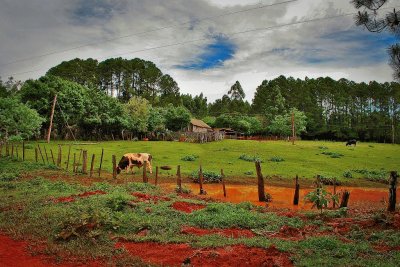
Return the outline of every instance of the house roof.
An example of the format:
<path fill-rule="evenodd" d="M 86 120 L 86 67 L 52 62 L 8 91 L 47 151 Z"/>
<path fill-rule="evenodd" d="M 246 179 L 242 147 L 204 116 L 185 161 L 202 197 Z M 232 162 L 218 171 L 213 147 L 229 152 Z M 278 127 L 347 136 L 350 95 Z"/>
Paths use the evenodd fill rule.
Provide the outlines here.
<path fill-rule="evenodd" d="M 190 123 L 195 126 L 203 128 L 211 129 L 211 127 L 201 120 L 195 119 L 191 119 Z"/>

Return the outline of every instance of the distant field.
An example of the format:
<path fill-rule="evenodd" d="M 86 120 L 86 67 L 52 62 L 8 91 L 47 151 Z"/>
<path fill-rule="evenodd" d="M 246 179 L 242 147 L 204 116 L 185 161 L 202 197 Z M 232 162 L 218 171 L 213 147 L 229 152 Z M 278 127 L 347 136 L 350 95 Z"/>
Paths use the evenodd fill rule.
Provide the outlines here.
<path fill-rule="evenodd" d="M 255 141 L 225 140 L 223 141 L 204 144 L 198 144 L 175 142 L 112 141 L 86 144 L 82 142 L 65 142 L 55 141 L 50 144 L 39 142 L 41 146 L 45 145 L 50 158 L 50 147 L 56 158 L 57 144 L 61 144 L 63 155 L 62 161 L 64 166 L 67 157 L 68 145 L 72 144 L 70 164 L 72 163 L 73 153 L 77 153 L 78 158 L 80 148 L 88 150 L 89 158 L 94 152 L 96 156 L 96 165 L 97 169 L 102 147 L 104 150 L 103 170 L 112 171 L 112 154 L 116 155 L 118 161 L 125 152 L 147 152 L 153 154 L 153 169 L 157 166 L 168 165 L 172 166 L 181 165 L 182 173 L 188 175 L 197 169 L 201 162 L 204 170 L 218 172 L 223 168 L 226 175 L 237 177 L 255 177 L 254 163 L 238 159 L 242 155 L 259 157 L 263 162 L 262 167 L 264 176 L 294 177 L 297 173 L 299 177 L 312 178 L 318 174 L 328 177 L 334 177 L 342 179 L 349 179 L 342 176 L 346 172 L 350 172 L 353 178 L 364 176 L 366 171 L 374 171 L 378 172 L 394 170 L 400 170 L 400 145 L 369 143 L 360 143 L 355 147 L 346 147 L 344 142 L 332 142 L 298 141 L 294 146 L 290 142 L 280 141 Z M 34 147 L 37 143 L 31 142 L 25 158 L 34 160 Z M 193 161 L 183 161 L 182 158 L 189 155 L 199 156 Z M 273 156 L 285 160 L 280 162 L 270 161 Z M 364 174 L 352 171 L 361 170 Z"/>

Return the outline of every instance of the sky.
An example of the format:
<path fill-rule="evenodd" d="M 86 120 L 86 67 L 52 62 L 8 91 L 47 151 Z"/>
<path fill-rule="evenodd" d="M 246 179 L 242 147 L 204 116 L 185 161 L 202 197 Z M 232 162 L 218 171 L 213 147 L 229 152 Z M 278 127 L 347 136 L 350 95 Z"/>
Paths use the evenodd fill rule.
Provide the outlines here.
<path fill-rule="evenodd" d="M 335 79 L 344 78 L 358 82 L 375 80 L 380 82 L 393 81 L 391 69 L 388 64 L 387 47 L 397 41 L 388 33 L 372 33 L 354 25 L 354 8 L 348 0 L 139 0 L 0 0 L 0 76 L 4 81 L 11 75 L 17 80 L 36 79 L 45 74 L 48 69 L 62 62 L 76 58 L 93 58 L 101 61 L 111 57 L 133 58 L 137 57 L 154 62 L 163 73 L 170 74 L 178 83 L 181 93 L 196 95 L 203 93 L 210 102 L 222 97 L 237 80 L 241 83 L 248 101 L 252 100 L 256 88 L 265 79 L 270 80 L 282 75 L 303 79 L 329 76 Z M 390 0 L 387 6 L 396 6 L 396 0 Z"/>

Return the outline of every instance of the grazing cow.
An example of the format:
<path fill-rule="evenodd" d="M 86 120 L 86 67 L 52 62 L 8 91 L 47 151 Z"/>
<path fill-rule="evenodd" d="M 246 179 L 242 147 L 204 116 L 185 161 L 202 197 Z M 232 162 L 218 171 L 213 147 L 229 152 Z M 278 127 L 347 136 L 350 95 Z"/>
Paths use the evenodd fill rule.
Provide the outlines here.
<path fill-rule="evenodd" d="M 348 141 L 347 140 L 346 146 L 348 146 L 352 145 L 356 146 L 357 140 L 353 139 Z"/>
<path fill-rule="evenodd" d="M 119 174 L 122 170 L 126 169 L 128 173 L 128 169 L 130 168 L 132 173 L 133 173 L 133 167 L 136 166 L 139 168 L 143 167 L 142 166 L 146 160 L 146 167 L 149 172 L 152 173 L 152 168 L 151 163 L 152 159 L 152 155 L 151 155 L 147 153 L 126 153 L 128 154 L 124 154 L 117 166 L 116 168 L 117 170 L 117 174 Z"/>

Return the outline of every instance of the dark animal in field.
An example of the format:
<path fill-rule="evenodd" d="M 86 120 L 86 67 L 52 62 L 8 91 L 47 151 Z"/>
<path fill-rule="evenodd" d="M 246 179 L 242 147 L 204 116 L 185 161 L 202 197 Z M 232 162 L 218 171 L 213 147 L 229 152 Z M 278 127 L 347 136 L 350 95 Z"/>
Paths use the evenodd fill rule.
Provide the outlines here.
<path fill-rule="evenodd" d="M 151 155 L 147 153 L 128 153 L 123 155 L 116 168 L 118 175 L 122 170 L 126 169 L 128 173 L 130 167 L 132 174 L 133 172 L 133 167 L 136 166 L 140 168 L 144 165 L 144 161 L 146 164 L 145 168 L 151 173 L 152 173 L 152 168 L 151 163 L 152 159 L 152 155 Z"/>
<path fill-rule="evenodd" d="M 357 140 L 353 139 L 348 141 L 347 140 L 346 146 L 348 146 L 352 145 L 356 146 Z"/>

